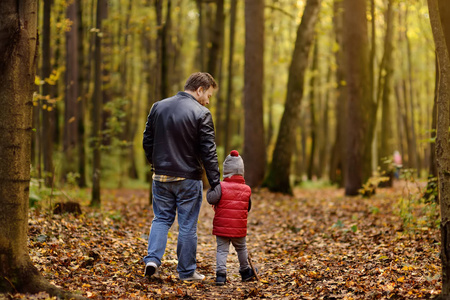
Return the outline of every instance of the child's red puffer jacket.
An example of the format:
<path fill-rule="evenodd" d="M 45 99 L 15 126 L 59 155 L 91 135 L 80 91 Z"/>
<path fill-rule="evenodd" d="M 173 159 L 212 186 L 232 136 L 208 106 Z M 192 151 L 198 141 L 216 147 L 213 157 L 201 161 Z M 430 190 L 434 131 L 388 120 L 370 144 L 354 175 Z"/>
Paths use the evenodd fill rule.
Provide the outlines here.
<path fill-rule="evenodd" d="M 219 202 L 215 207 L 215 216 L 213 222 L 213 234 L 217 236 L 228 237 L 245 237 L 247 234 L 247 222 L 249 202 L 251 194 L 251 188 L 247 185 L 245 183 L 243 176 L 239 175 L 235 175 L 225 179 L 221 183 L 222 196 Z"/>

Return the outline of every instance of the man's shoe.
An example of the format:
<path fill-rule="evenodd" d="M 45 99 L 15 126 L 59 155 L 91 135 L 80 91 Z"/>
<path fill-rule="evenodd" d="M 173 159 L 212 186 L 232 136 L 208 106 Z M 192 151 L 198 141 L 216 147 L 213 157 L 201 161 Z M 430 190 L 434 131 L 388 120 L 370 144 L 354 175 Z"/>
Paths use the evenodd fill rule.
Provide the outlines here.
<path fill-rule="evenodd" d="M 215 284 L 218 285 L 224 285 L 226 282 L 226 273 L 220 272 L 216 272 L 216 279 Z"/>
<path fill-rule="evenodd" d="M 201 281 L 205 279 L 205 276 L 201 274 L 196 271 L 194 271 L 194 272 L 190 277 L 184 278 L 179 277 L 180 280 L 187 281 Z"/>
<path fill-rule="evenodd" d="M 144 276 L 150 277 L 155 274 L 158 267 L 156 264 L 156 263 L 150 261 L 150 262 L 147 263 L 145 267 L 145 271 Z"/>
<path fill-rule="evenodd" d="M 248 268 L 244 270 L 239 272 L 242 278 L 243 283 L 244 282 L 253 280 L 256 276 L 252 269 L 250 268 Z"/>

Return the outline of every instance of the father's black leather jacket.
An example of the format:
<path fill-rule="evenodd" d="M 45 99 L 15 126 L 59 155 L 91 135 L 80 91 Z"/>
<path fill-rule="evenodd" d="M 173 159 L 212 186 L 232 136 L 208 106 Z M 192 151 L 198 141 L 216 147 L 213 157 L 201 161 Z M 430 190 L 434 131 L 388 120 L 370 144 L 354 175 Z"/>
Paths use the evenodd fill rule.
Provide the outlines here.
<path fill-rule="evenodd" d="M 154 172 L 159 175 L 166 175 L 200 180 L 202 177 L 202 164 L 204 166 L 209 183 L 213 187 L 220 183 L 220 176 L 216 149 L 214 127 L 210 111 L 199 103 L 193 96 L 185 92 L 179 92 L 174 96 L 154 103 L 149 113 L 143 139 L 143 146 L 147 159 L 152 165 Z"/>

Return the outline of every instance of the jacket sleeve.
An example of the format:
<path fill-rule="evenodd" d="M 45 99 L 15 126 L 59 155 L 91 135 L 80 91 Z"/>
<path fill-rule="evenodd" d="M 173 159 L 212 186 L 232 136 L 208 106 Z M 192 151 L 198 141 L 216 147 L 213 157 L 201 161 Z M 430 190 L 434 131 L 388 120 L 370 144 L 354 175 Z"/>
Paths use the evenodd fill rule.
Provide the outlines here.
<path fill-rule="evenodd" d="M 153 122 L 155 107 L 155 103 L 152 107 L 148 116 L 145 128 L 143 135 L 143 148 L 145 152 L 145 155 L 149 163 L 152 164 L 153 144 L 154 139 L 153 126 Z"/>
<path fill-rule="evenodd" d="M 203 165 L 205 169 L 208 180 L 211 187 L 212 188 L 216 187 L 220 182 L 220 175 L 218 163 L 218 159 L 216 150 L 215 137 L 214 126 L 211 114 L 209 110 L 208 110 L 203 117 L 200 122 L 200 154 Z"/>

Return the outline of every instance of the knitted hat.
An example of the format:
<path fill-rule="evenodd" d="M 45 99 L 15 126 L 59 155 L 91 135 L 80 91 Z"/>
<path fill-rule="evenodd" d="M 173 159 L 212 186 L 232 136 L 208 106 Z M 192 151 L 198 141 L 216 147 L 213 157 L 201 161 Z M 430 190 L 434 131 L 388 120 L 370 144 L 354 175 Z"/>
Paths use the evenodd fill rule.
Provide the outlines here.
<path fill-rule="evenodd" d="M 230 177 L 234 175 L 240 175 L 244 176 L 244 164 L 241 156 L 239 156 L 239 152 L 235 150 L 232 150 L 228 156 L 226 158 L 223 163 L 223 177 L 225 178 Z"/>

